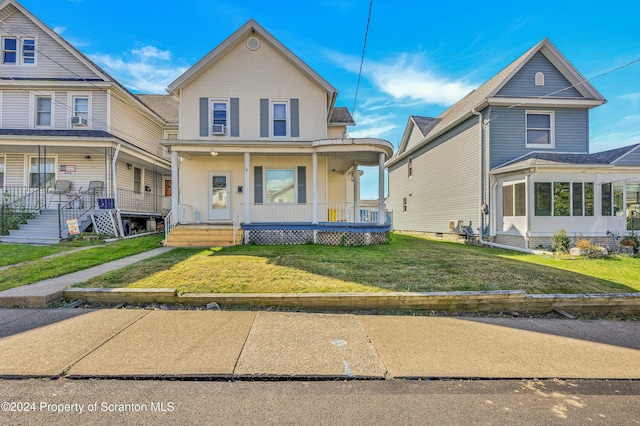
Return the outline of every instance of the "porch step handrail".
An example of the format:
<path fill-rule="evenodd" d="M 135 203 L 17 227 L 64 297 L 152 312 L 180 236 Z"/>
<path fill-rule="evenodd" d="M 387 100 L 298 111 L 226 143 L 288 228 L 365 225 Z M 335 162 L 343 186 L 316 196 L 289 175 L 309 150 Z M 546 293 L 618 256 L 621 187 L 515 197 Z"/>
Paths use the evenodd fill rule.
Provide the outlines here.
<path fill-rule="evenodd" d="M 4 235 L 8 231 L 12 224 L 19 224 L 38 215 L 41 209 L 46 208 L 46 186 L 39 187 L 11 186 L 4 186 L 0 188 L 0 235 Z M 44 206 L 42 201 L 44 198 Z"/>
<path fill-rule="evenodd" d="M 173 219 L 174 214 L 173 210 L 169 210 L 164 219 L 164 221 L 165 241 L 167 241 L 169 235 L 175 226 L 173 222 L 174 217 Z"/>
<path fill-rule="evenodd" d="M 75 194 L 68 194 L 69 200 L 65 203 L 58 202 L 58 224 L 59 238 L 62 238 L 63 225 L 67 220 L 74 219 L 78 219 L 78 226 L 85 215 L 98 207 L 97 201 L 100 196 L 104 197 L 105 192 L 104 188 L 90 188 L 85 191 Z"/>

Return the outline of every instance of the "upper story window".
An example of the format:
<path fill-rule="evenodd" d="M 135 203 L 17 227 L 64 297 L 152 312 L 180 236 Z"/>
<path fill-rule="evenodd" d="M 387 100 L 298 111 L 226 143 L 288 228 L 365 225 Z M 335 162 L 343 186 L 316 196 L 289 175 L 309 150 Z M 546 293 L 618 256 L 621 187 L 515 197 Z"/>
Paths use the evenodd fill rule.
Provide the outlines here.
<path fill-rule="evenodd" d="M 555 119 L 553 111 L 526 111 L 526 147 L 537 148 L 555 148 L 555 137 L 554 133 L 555 129 Z"/>
<path fill-rule="evenodd" d="M 36 61 L 36 42 L 35 38 L 29 37 L 17 38 L 19 37 L 2 37 L 2 64 L 13 65 L 35 65 Z"/>
<path fill-rule="evenodd" d="M 84 127 L 88 125 L 89 115 L 89 96 L 85 95 L 77 95 L 72 97 L 72 117 L 71 122 L 73 126 Z"/>
<path fill-rule="evenodd" d="M 288 110 L 288 102 L 272 102 L 272 132 L 273 136 L 284 137 L 289 136 L 288 127 L 289 117 Z"/>
<path fill-rule="evenodd" d="M 543 73 L 542 72 L 538 72 L 535 74 L 534 81 L 535 85 L 538 86 L 544 86 L 545 84 L 545 77 Z"/>
<path fill-rule="evenodd" d="M 43 127 L 51 127 L 52 123 L 52 96 L 36 96 L 36 108 L 35 125 Z"/>
<path fill-rule="evenodd" d="M 212 118 L 211 135 L 226 135 L 229 122 L 229 105 L 227 101 L 212 100 L 211 104 Z"/>

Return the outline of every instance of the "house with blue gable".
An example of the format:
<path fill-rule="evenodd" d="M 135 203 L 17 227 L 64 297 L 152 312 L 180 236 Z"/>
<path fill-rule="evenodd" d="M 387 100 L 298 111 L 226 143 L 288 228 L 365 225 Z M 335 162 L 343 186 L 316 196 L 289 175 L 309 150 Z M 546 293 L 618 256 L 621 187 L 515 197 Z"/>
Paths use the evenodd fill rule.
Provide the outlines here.
<path fill-rule="evenodd" d="M 589 148 L 589 110 L 606 102 L 602 95 L 582 76 L 548 39 L 544 39 L 484 84 L 435 118 L 415 116 L 410 117 L 397 152 L 386 164 L 389 171 L 389 188 L 388 207 L 394 211 L 394 230 L 422 232 L 437 237 L 471 237 L 485 243 L 527 250 L 550 246 L 554 232 L 563 228 L 573 240 L 584 238 L 605 246 L 614 246 L 618 237 L 640 229 L 640 144 L 592 154 Z"/>

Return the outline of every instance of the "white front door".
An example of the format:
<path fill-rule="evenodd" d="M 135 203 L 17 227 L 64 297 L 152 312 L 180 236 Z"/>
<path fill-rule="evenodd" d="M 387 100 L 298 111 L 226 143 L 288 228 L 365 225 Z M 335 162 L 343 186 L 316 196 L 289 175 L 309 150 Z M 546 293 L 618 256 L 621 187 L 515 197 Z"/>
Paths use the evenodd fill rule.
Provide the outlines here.
<path fill-rule="evenodd" d="M 211 220 L 231 220 L 231 205 L 230 207 L 231 198 L 230 187 L 231 189 L 230 177 L 230 173 L 209 172 L 209 213 L 208 218 Z"/>

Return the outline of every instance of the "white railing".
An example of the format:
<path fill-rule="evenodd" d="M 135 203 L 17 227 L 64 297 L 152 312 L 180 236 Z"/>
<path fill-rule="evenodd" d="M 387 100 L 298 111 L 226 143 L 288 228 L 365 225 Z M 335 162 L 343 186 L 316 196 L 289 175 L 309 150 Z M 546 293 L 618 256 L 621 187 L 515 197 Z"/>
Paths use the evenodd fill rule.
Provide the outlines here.
<path fill-rule="evenodd" d="M 164 220 L 165 241 L 167 240 L 169 235 L 175 226 L 173 222 L 174 222 L 174 214 L 173 210 L 170 210 L 165 217 Z"/>
<path fill-rule="evenodd" d="M 233 241 L 235 246 L 237 244 L 236 240 L 236 236 L 239 229 L 243 220 L 244 214 L 244 204 L 238 204 L 235 210 L 235 213 L 233 219 Z"/>
<path fill-rule="evenodd" d="M 313 220 L 313 204 L 273 203 L 265 203 L 263 204 L 249 204 L 251 223 L 311 223 Z M 318 203 L 318 222 L 333 222 L 378 224 L 379 214 L 379 207 L 354 203 Z M 244 204 L 240 204 L 236 209 L 236 213 L 234 217 L 234 225 L 244 222 Z"/>

